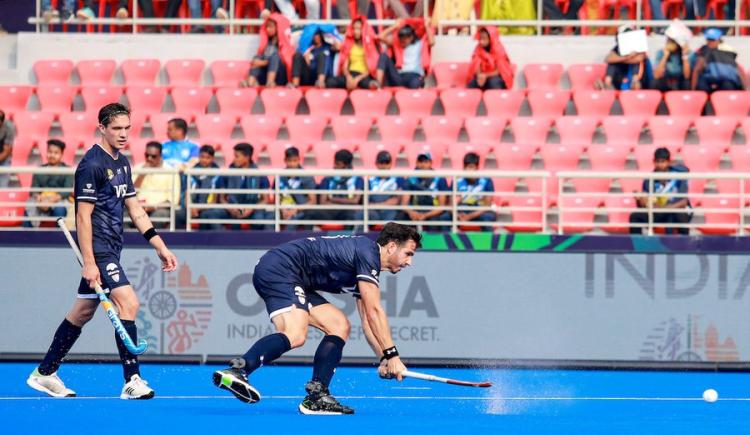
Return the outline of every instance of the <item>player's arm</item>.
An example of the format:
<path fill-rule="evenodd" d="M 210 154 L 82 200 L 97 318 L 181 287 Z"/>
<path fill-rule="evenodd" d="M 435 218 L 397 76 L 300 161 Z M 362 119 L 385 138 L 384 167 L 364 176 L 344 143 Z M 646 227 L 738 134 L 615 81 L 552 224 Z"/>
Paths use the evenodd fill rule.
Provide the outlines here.
<path fill-rule="evenodd" d="M 78 242 L 83 258 L 83 262 L 82 277 L 88 282 L 90 287 L 94 288 L 96 284 L 100 282 L 99 270 L 96 264 L 93 249 L 93 238 L 92 215 L 95 205 L 94 203 L 83 201 L 78 201 L 77 205 L 76 220 L 76 227 Z"/>
<path fill-rule="evenodd" d="M 169 250 L 161 237 L 156 232 L 148 215 L 134 195 L 125 199 L 125 205 L 133 223 L 141 234 L 148 240 L 150 244 L 156 251 L 162 262 L 162 269 L 166 272 L 170 272 L 176 269 L 177 265 L 177 260 L 174 254 Z"/>
<path fill-rule="evenodd" d="M 380 348 L 374 349 L 379 355 L 387 357 L 387 372 L 392 375 L 396 376 L 399 381 L 403 379 L 401 374 L 406 368 L 398 355 L 392 339 L 387 317 L 381 303 L 380 291 L 377 285 L 368 281 L 360 280 L 358 284 L 361 297 L 359 303 L 363 304 L 360 310 L 360 316 L 364 312 L 362 318 L 363 328 L 366 323 L 372 336 L 367 338 L 371 346 L 378 344 Z"/>

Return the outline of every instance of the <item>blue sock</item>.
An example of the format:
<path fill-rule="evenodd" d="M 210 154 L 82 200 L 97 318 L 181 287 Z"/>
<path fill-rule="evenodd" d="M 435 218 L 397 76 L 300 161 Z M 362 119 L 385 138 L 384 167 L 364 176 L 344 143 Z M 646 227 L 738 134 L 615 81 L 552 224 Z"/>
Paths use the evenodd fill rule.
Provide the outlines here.
<path fill-rule="evenodd" d="M 65 318 L 61 323 L 56 331 L 51 344 L 42 362 L 38 368 L 39 373 L 45 376 L 51 375 L 57 371 L 63 359 L 67 354 L 80 335 L 82 328 L 73 324 Z"/>
<path fill-rule="evenodd" d="M 138 357 L 137 355 L 131 353 L 124 344 L 117 333 L 115 333 L 117 347 L 123 368 L 123 374 L 126 382 L 130 381 L 131 377 L 136 374 L 140 375 Z M 134 320 L 121 320 L 123 326 L 134 343 L 137 343 L 138 338 L 137 335 L 137 329 Z"/>
<path fill-rule="evenodd" d="M 245 361 L 244 371 L 248 375 L 263 365 L 272 362 L 291 349 L 291 345 L 289 340 L 285 334 L 281 333 L 276 333 L 264 337 L 257 341 L 247 352 L 243 357 Z"/>
<path fill-rule="evenodd" d="M 317 348 L 314 358 L 313 380 L 320 381 L 324 386 L 328 387 L 331 381 L 335 371 L 341 360 L 344 347 L 346 343 L 342 338 L 332 335 L 326 335 Z"/>

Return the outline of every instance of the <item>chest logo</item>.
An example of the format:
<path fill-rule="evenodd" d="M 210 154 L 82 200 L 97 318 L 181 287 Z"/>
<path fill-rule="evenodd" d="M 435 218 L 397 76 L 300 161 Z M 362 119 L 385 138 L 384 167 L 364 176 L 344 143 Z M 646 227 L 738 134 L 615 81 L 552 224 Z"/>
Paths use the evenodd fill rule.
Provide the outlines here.
<path fill-rule="evenodd" d="M 114 174 L 112 170 L 108 168 L 107 169 L 107 176 L 108 180 L 111 180 L 114 176 Z"/>

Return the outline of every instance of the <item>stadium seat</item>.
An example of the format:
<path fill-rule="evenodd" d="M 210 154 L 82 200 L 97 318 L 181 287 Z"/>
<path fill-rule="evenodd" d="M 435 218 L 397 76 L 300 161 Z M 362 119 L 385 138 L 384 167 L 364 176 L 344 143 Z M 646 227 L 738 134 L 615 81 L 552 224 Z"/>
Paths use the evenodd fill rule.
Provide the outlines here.
<path fill-rule="evenodd" d="M 582 150 L 582 146 L 548 144 L 540 147 L 540 154 L 544 163 L 545 170 L 557 172 L 558 171 L 573 171 L 578 168 L 578 164 Z"/>
<path fill-rule="evenodd" d="M 463 119 L 459 117 L 439 116 L 429 116 L 422 119 L 422 128 L 424 132 L 426 140 L 429 142 L 443 141 L 444 142 L 453 142 L 457 141 L 461 129 L 463 125 Z"/>
<path fill-rule="evenodd" d="M 608 219 L 608 225 L 602 229 L 610 233 L 629 233 L 629 222 L 630 214 L 638 208 L 635 200 L 632 196 L 628 195 L 627 196 L 605 197 L 605 210 L 607 211 Z"/>
<path fill-rule="evenodd" d="M 482 91 L 478 89 L 447 89 L 440 92 L 440 97 L 444 110 L 445 116 L 466 118 L 476 116 L 477 110 L 482 98 Z"/>
<path fill-rule="evenodd" d="M 352 142 L 360 143 L 361 142 L 367 141 L 370 130 L 373 122 L 371 117 L 367 116 L 338 116 L 333 118 L 332 119 L 331 124 L 334 135 L 337 141 Z"/>
<path fill-rule="evenodd" d="M 252 138 L 252 140 L 262 144 L 270 143 L 276 140 L 283 121 L 281 117 L 277 116 L 255 115 L 246 115 L 240 118 L 240 123 L 245 137 Z"/>
<path fill-rule="evenodd" d="M 347 98 L 348 94 L 345 89 L 327 89 L 309 88 L 305 94 L 305 99 L 310 110 L 310 115 L 323 116 L 330 118 L 338 116 L 341 112 L 343 106 Z"/>
<path fill-rule="evenodd" d="M 693 119 L 685 117 L 659 116 L 649 118 L 648 122 L 649 130 L 652 137 L 652 142 L 654 145 L 670 147 L 681 146 L 684 144 L 686 135 Z"/>
<path fill-rule="evenodd" d="M 494 151 L 496 158 L 498 170 L 515 171 L 526 171 L 530 170 L 533 159 L 538 147 L 534 145 L 516 144 L 503 144 L 495 147 Z"/>
<path fill-rule="evenodd" d="M 184 86 L 189 87 L 200 86 L 203 72 L 205 68 L 205 61 L 201 59 L 170 59 L 165 64 L 165 68 L 168 78 L 168 82 L 170 86 Z"/>
<path fill-rule="evenodd" d="M 643 185 L 642 171 L 637 170 L 635 171 L 627 171 L 633 174 L 638 175 L 638 177 L 622 177 L 618 178 L 618 180 L 621 190 L 626 193 L 641 192 Z M 649 170 L 653 169 L 652 164 Z"/>
<path fill-rule="evenodd" d="M 654 116 L 662 99 L 662 93 L 657 90 L 631 90 L 620 92 L 618 97 L 624 116 L 640 116 L 647 117 Z"/>
<path fill-rule="evenodd" d="M 550 118 L 521 117 L 511 118 L 510 124 L 511 125 L 515 141 L 517 143 L 542 144 L 546 142 L 547 135 L 552 122 Z"/>
<path fill-rule="evenodd" d="M 33 64 L 33 69 L 36 76 L 37 84 L 42 85 L 61 86 L 68 85 L 71 77 L 74 65 L 72 61 L 68 60 L 38 60 Z"/>
<path fill-rule="evenodd" d="M 597 206 L 601 202 L 601 198 L 585 196 L 563 195 L 558 200 L 558 223 L 551 225 L 553 229 L 558 230 L 563 233 L 571 233 L 590 232 L 594 227 L 594 220 Z"/>
<path fill-rule="evenodd" d="M 131 138 L 128 147 L 130 153 L 131 165 L 136 166 L 141 164 L 145 162 L 145 152 L 147 143 L 157 139 L 154 138 Z M 162 141 L 156 140 L 160 143 Z"/>
<path fill-rule="evenodd" d="M 272 168 L 285 168 L 285 150 L 293 146 L 299 149 L 301 163 L 304 163 L 307 146 L 299 146 L 295 143 L 288 141 L 274 141 L 267 143 L 266 148 Z"/>
<path fill-rule="evenodd" d="M 29 192 L 9 191 L 0 191 L 0 227 L 12 227 L 21 226 L 27 201 L 29 197 Z"/>
<path fill-rule="evenodd" d="M 560 185 L 560 179 L 554 171 L 544 182 L 541 178 L 526 177 L 525 182 L 529 192 L 534 193 L 538 195 L 542 195 L 544 185 L 546 184 L 546 192 L 547 190 L 546 202 L 548 207 L 556 203 L 558 197 Z"/>
<path fill-rule="evenodd" d="M 570 92 L 566 90 L 531 90 L 528 94 L 528 99 L 531 110 L 533 116 L 538 117 L 558 117 L 563 115 L 570 99 Z"/>
<path fill-rule="evenodd" d="M 738 126 L 738 121 L 736 117 L 722 116 L 705 116 L 695 118 L 694 125 L 701 144 L 714 143 L 731 144 L 734 133 Z"/>
<path fill-rule="evenodd" d="M 11 164 L 14 166 L 26 166 L 32 151 L 35 146 L 37 141 L 33 137 L 25 136 L 16 137 L 11 148 Z"/>
<path fill-rule="evenodd" d="M 417 116 L 422 117 L 426 117 L 431 115 L 433 106 L 437 97 L 437 91 L 433 89 L 420 89 L 416 90 L 408 89 L 398 89 L 395 94 L 395 99 L 401 115 Z"/>
<path fill-rule="evenodd" d="M 140 138 L 145 123 L 148 115 L 144 112 L 136 111 L 131 113 L 130 119 L 131 123 L 131 127 L 129 135 L 130 138 Z"/>
<path fill-rule="evenodd" d="M 83 99 L 86 111 L 97 111 L 106 104 L 118 102 L 123 94 L 123 88 L 119 86 L 105 85 L 94 85 L 92 86 L 85 86 L 81 88 L 81 95 Z"/>
<path fill-rule="evenodd" d="M 711 95 L 710 99 L 715 113 L 718 116 L 743 117 L 750 116 L 750 92 L 746 91 L 714 91 Z"/>
<path fill-rule="evenodd" d="M 490 153 L 491 147 L 487 144 L 468 143 L 456 142 L 449 145 L 447 149 L 451 164 L 452 169 L 457 170 L 463 170 L 463 159 L 466 154 L 472 152 L 478 154 L 480 159 L 479 165 L 479 169 L 484 169 L 487 157 Z"/>
<path fill-rule="evenodd" d="M 5 86 L 0 86 L 0 108 L 8 114 L 11 115 L 17 112 L 25 111 L 27 106 L 28 101 L 33 91 L 32 86 L 24 86 L 9 85 Z"/>
<path fill-rule="evenodd" d="M 38 86 L 36 92 L 42 111 L 53 113 L 57 115 L 64 113 L 70 112 L 72 107 L 73 101 L 77 92 L 76 88 L 68 85 L 58 86 L 52 85 Z"/>
<path fill-rule="evenodd" d="M 616 91 L 602 91 L 578 90 L 573 93 L 573 99 L 578 116 L 588 116 L 600 118 L 609 116 L 611 108 L 616 97 Z"/>
<path fill-rule="evenodd" d="M 507 230 L 513 232 L 537 232 L 543 230 L 543 216 L 544 210 L 541 197 L 531 196 L 509 196 L 508 203 L 511 208 L 511 223 L 502 225 Z"/>
<path fill-rule="evenodd" d="M 392 97 L 390 90 L 370 90 L 356 89 L 349 94 L 349 98 L 356 115 L 361 116 L 384 116 Z"/>
<path fill-rule="evenodd" d="M 654 145 L 640 145 L 633 147 L 633 155 L 638 167 L 638 171 L 643 172 L 651 172 L 654 168 L 653 162 L 654 158 L 654 152 L 660 146 Z"/>
<path fill-rule="evenodd" d="M 97 131 L 98 119 L 98 111 L 90 111 L 86 112 L 74 112 L 64 113 L 60 115 L 59 119 L 63 134 L 67 138 L 76 138 L 81 140 L 85 143 L 91 142 L 94 138 L 98 137 Z"/>
<path fill-rule="evenodd" d="M 600 63 L 595 64 L 573 64 L 568 67 L 568 76 L 571 87 L 571 89 L 575 91 L 580 90 L 595 90 L 595 82 L 604 80 L 606 69 L 606 64 Z"/>
<path fill-rule="evenodd" d="M 740 122 L 741 128 L 744 134 L 745 140 L 745 144 L 746 144 L 750 145 L 750 117 L 748 117 L 740 120 Z"/>
<path fill-rule="evenodd" d="M 470 141 L 474 142 L 495 143 L 500 142 L 507 123 L 507 119 L 502 117 L 470 117 L 465 119 L 465 127 Z"/>
<path fill-rule="evenodd" d="M 501 206 L 507 204 L 508 200 L 516 190 L 516 186 L 519 178 L 511 176 L 509 177 L 494 177 L 492 178 L 495 195 L 493 198 L 493 203 L 498 206 Z"/>
<path fill-rule="evenodd" d="M 126 90 L 126 95 L 130 108 L 134 111 L 142 111 L 148 113 L 159 113 L 165 101 L 167 93 L 167 88 L 163 87 L 147 86 L 129 86 Z"/>
<path fill-rule="evenodd" d="M 154 137 L 151 139 L 161 142 L 167 140 L 167 124 L 171 119 L 180 118 L 184 119 L 189 125 L 191 122 L 191 114 L 171 113 L 150 113 L 149 118 L 151 127 Z"/>
<path fill-rule="evenodd" d="M 429 153 L 432 158 L 433 168 L 440 169 L 448 147 L 446 144 L 434 143 L 410 143 L 405 145 L 405 151 L 409 167 L 412 168 L 416 167 L 416 161 L 419 154 L 425 153 Z"/>
<path fill-rule="evenodd" d="M 334 162 L 334 156 L 336 152 L 342 149 L 346 149 L 354 153 L 354 148 L 352 144 L 336 141 L 320 141 L 312 143 L 312 153 L 315 157 L 316 163 L 315 167 L 320 168 L 333 168 Z"/>
<path fill-rule="evenodd" d="M 158 74 L 160 69 L 160 61 L 156 59 L 127 59 L 122 62 L 120 66 L 124 79 L 125 83 L 127 87 L 134 86 L 145 86 L 150 87 L 154 86 Z"/>
<path fill-rule="evenodd" d="M 238 119 L 243 116 L 251 114 L 253 106 L 257 97 L 257 90 L 254 88 L 220 88 L 216 90 L 216 96 L 219 107 L 220 113 L 224 116 L 234 117 Z"/>
<path fill-rule="evenodd" d="M 560 137 L 561 144 L 570 144 L 575 143 L 588 145 L 592 143 L 593 137 L 599 122 L 597 118 L 585 116 L 565 116 L 557 118 L 555 122 L 556 129 Z"/>
<path fill-rule="evenodd" d="M 48 139 L 50 127 L 54 119 L 54 114 L 47 112 L 19 112 L 14 115 L 14 122 L 17 137 L 25 137 L 31 139 L 44 140 Z"/>
<path fill-rule="evenodd" d="M 235 117 L 221 114 L 203 114 L 195 117 L 195 123 L 202 142 L 207 142 L 207 139 L 214 140 L 223 143 L 230 143 L 232 134 L 236 123 Z M 251 141 L 254 136 L 250 136 Z"/>
<path fill-rule="evenodd" d="M 691 172 L 713 172 L 718 170 L 720 161 L 725 151 L 725 147 L 714 145 L 687 145 L 681 148 L 680 154 L 683 162 Z"/>
<path fill-rule="evenodd" d="M 376 168 L 376 158 L 378 153 L 382 151 L 387 151 L 391 154 L 393 163 L 395 163 L 398 157 L 401 148 L 400 144 L 383 142 L 364 142 L 359 145 L 358 149 L 361 161 L 365 169 L 372 169 Z"/>
<path fill-rule="evenodd" d="M 296 142 L 301 142 L 314 143 L 323 140 L 323 134 L 329 119 L 325 117 L 306 115 L 301 115 L 297 116 L 291 116 L 286 119 L 286 125 L 289 135 L 290 140 Z"/>
<path fill-rule="evenodd" d="M 562 64 L 536 64 L 533 63 L 524 65 L 523 72 L 526 82 L 526 89 L 543 90 L 555 90 L 559 89 L 559 83 L 563 73 L 563 68 Z"/>
<path fill-rule="evenodd" d="M 670 91 L 665 93 L 664 98 L 670 115 L 675 116 L 683 116 L 695 118 L 701 116 L 703 109 L 708 97 L 706 93 L 702 91 Z"/>
<path fill-rule="evenodd" d="M 250 61 L 244 60 L 218 60 L 212 62 L 209 67 L 213 78 L 213 86 L 218 87 L 236 88 L 243 80 L 247 79 L 250 69 Z"/>
<path fill-rule="evenodd" d="M 609 192 L 613 181 L 611 177 L 591 178 L 585 177 L 587 178 L 565 178 L 570 182 L 571 182 L 574 188 L 577 193 L 590 193 L 605 194 Z"/>
<path fill-rule="evenodd" d="M 296 113 L 297 106 L 302 98 L 302 93 L 299 89 L 285 88 L 264 88 L 260 94 L 264 109 L 264 113 L 270 116 L 279 116 L 283 117 L 292 116 Z"/>
<path fill-rule="evenodd" d="M 171 96 L 174 103 L 175 112 L 186 114 L 199 115 L 205 114 L 209 102 L 213 95 L 211 88 L 207 87 L 174 87 L 171 92 Z"/>
<path fill-rule="evenodd" d="M 500 117 L 512 119 L 518 115 L 521 106 L 525 98 L 525 93 L 521 90 L 486 90 L 483 95 L 483 101 L 487 112 L 487 116 L 494 117 Z"/>
<path fill-rule="evenodd" d="M 644 118 L 636 116 L 612 116 L 603 118 L 602 126 L 607 139 L 607 144 L 614 145 L 613 144 L 634 146 L 638 144 L 642 128 L 645 122 Z"/>
<path fill-rule="evenodd" d="M 76 69 L 82 86 L 106 86 L 110 85 L 116 69 L 117 65 L 115 61 L 110 59 L 104 60 L 81 60 L 76 65 Z"/>
<path fill-rule="evenodd" d="M 377 118 L 376 122 L 382 141 L 403 145 L 407 143 L 412 142 L 416 128 L 419 123 L 419 119 L 414 116 L 385 116 Z"/>
<path fill-rule="evenodd" d="M 748 188 L 750 188 L 750 180 L 744 180 L 727 178 L 718 178 L 714 180 L 716 189 L 720 195 L 723 195 L 739 197 L 741 184 L 744 197 L 744 202 L 747 203 L 750 201 L 750 197 Z"/>
<path fill-rule="evenodd" d="M 436 80 L 438 89 L 455 88 L 465 88 L 470 79 L 468 76 L 470 63 L 466 62 L 438 62 L 431 67 Z"/>
<path fill-rule="evenodd" d="M 750 146 L 747 145 L 741 146 L 729 146 L 727 152 L 731 162 L 733 171 L 740 172 L 750 172 Z"/>
<path fill-rule="evenodd" d="M 721 235 L 727 235 L 736 233 L 739 229 L 740 219 L 740 202 L 738 198 L 729 198 L 717 196 L 705 196 L 701 202 L 704 213 L 704 223 L 697 228 L 702 234 Z"/>
<path fill-rule="evenodd" d="M 595 171 L 624 171 L 629 152 L 628 147 L 622 146 L 600 145 L 593 145 L 588 147 L 587 152 L 589 160 L 591 165 L 591 169 Z"/>

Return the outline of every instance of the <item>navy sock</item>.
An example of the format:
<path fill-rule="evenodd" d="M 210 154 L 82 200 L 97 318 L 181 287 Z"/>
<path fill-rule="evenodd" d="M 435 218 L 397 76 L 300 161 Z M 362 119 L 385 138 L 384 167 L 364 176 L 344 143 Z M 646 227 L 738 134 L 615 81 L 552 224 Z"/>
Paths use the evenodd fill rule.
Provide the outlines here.
<path fill-rule="evenodd" d="M 332 335 L 326 335 L 317 348 L 314 358 L 313 380 L 319 381 L 328 388 L 335 371 L 341 360 L 344 347 L 346 343 L 342 338 Z"/>
<path fill-rule="evenodd" d="M 243 357 L 245 361 L 244 371 L 248 375 L 263 365 L 272 362 L 291 349 L 291 345 L 289 340 L 285 334 L 281 333 L 276 333 L 264 337 L 257 341 L 248 351 Z"/>
<path fill-rule="evenodd" d="M 57 371 L 63 359 L 67 354 L 80 335 L 82 328 L 73 324 L 66 319 L 64 319 L 57 329 L 51 344 L 42 362 L 38 368 L 39 373 L 45 376 L 51 375 Z"/>
<path fill-rule="evenodd" d="M 140 375 L 139 364 L 137 355 L 131 353 L 127 348 L 116 332 L 115 334 L 118 351 L 123 367 L 123 374 L 126 382 L 130 381 L 131 377 L 136 374 Z M 121 320 L 123 326 L 134 343 L 137 343 L 138 338 L 136 325 L 134 320 Z"/>

